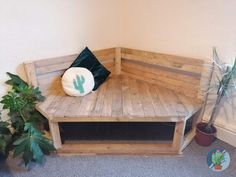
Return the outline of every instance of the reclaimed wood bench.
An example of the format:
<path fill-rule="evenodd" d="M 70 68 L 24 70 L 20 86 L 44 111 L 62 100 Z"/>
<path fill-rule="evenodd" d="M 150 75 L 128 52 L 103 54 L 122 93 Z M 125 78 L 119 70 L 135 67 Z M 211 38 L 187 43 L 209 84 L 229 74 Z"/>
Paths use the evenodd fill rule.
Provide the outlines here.
<path fill-rule="evenodd" d="M 104 84 L 101 85 L 98 90 L 83 97 L 71 97 L 64 94 L 61 84 L 61 75 L 71 64 L 78 55 L 78 54 L 54 58 L 32 61 L 24 64 L 29 83 L 40 88 L 42 92 L 46 97 L 45 101 L 37 105 L 37 110 L 47 118 L 49 122 L 50 130 L 54 144 L 59 153 L 82 154 L 155 154 L 165 153 L 170 154 L 179 154 L 190 142 L 195 134 L 195 124 L 198 119 L 198 114 L 202 107 L 202 100 L 200 88 L 200 83 L 202 72 L 204 62 L 202 60 L 163 54 L 123 48 L 111 48 L 93 52 L 96 56 L 105 67 L 109 69 L 112 73 Z M 85 141 L 77 143 L 68 143 L 62 144 L 60 135 L 59 122 L 161 122 L 175 122 L 175 129 L 173 139 L 170 143 L 160 143 L 156 141 Z M 187 120 L 193 118 L 192 130 L 185 135 L 184 133 Z"/>

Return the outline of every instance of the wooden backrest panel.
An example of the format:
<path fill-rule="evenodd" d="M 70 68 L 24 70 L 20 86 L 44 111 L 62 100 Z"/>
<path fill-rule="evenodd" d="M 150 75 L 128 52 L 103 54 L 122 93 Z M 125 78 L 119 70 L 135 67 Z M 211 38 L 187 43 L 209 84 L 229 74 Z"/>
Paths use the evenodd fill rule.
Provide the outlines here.
<path fill-rule="evenodd" d="M 38 86 L 44 92 L 48 90 L 48 89 L 52 90 L 61 87 L 61 76 L 65 71 L 72 63 L 76 58 L 77 58 L 78 54 L 75 54 L 71 55 L 60 57 L 45 59 L 30 62 L 26 62 L 24 66 L 25 66 L 25 68 L 28 80 L 29 83 L 35 86 Z M 115 63 L 115 48 L 109 48 L 111 49 L 98 50 L 93 52 L 94 54 L 105 67 L 112 72 L 114 71 Z"/>
<path fill-rule="evenodd" d="M 123 48 L 122 47 L 121 54 L 121 58 L 124 59 L 135 61 L 137 61 L 149 64 L 161 66 L 168 68 L 191 73 L 199 76 L 200 78 L 202 71 L 202 66 L 204 62 L 202 60 L 190 58 L 183 57 L 171 55 L 157 53 L 144 51 L 131 49 Z"/>
<path fill-rule="evenodd" d="M 186 96 L 191 97 L 197 98 L 199 94 L 200 89 L 200 85 L 201 75 L 203 67 L 204 62 L 201 60 L 171 55 L 162 54 L 137 50 L 123 48 L 121 51 L 121 63 L 122 73 L 138 79 L 144 80 L 167 88 L 186 95 Z"/>
<path fill-rule="evenodd" d="M 202 60 L 189 58 L 144 51 L 124 48 L 111 48 L 109 49 L 99 50 L 94 52 L 95 55 L 104 66 L 113 73 L 118 74 L 125 74 L 131 77 L 153 83 L 170 89 L 183 94 L 187 96 L 197 98 L 199 94 L 201 76 L 204 62 Z M 53 58 L 34 61 L 25 63 L 25 68 L 29 83 L 35 86 L 39 86 L 42 91 L 45 92 L 50 89 L 53 90 L 61 87 L 61 76 L 67 68 L 68 68 L 78 55 L 79 54 L 75 54 L 62 57 Z"/>

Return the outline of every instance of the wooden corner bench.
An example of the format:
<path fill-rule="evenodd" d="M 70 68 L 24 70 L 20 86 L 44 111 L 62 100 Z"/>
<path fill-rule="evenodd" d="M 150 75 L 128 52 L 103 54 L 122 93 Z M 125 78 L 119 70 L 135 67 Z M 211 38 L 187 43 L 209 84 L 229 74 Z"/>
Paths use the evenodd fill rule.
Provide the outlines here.
<path fill-rule="evenodd" d="M 100 86 L 98 90 L 83 97 L 71 97 L 64 94 L 61 84 L 61 76 L 66 69 L 70 66 L 78 54 L 54 58 L 39 60 L 25 63 L 25 68 L 28 79 L 28 83 L 39 87 L 42 92 L 46 97 L 45 101 L 37 105 L 37 110 L 41 113 L 48 119 L 51 133 L 54 144 L 59 153 L 82 154 L 158 154 L 162 153 L 169 154 L 179 154 L 190 142 L 195 134 L 195 124 L 202 106 L 202 102 L 200 88 L 201 75 L 204 62 L 201 60 L 157 53 L 143 51 L 124 48 L 110 48 L 93 52 L 103 65 L 109 69 L 112 73 L 104 84 Z M 163 122 L 175 122 L 175 129 L 172 142 L 163 144 L 156 141 L 85 141 L 78 143 L 68 143 L 62 144 L 60 134 L 58 123 L 62 122 Z M 193 126 L 192 130 L 184 136 L 186 122 L 190 117 L 194 117 Z"/>

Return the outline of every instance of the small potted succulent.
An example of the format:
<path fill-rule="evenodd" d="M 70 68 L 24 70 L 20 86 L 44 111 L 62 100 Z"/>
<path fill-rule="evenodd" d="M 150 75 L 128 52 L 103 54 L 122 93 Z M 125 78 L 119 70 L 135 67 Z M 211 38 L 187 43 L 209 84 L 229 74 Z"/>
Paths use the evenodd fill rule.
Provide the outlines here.
<path fill-rule="evenodd" d="M 221 170 L 222 168 L 222 163 L 223 163 L 225 159 L 224 154 L 224 152 L 222 152 L 219 150 L 218 150 L 212 154 L 212 159 L 211 157 L 212 163 L 214 166 L 215 170 Z"/>
<path fill-rule="evenodd" d="M 212 84 L 209 84 L 209 86 L 207 89 L 207 94 L 204 107 L 203 109 L 205 109 L 206 103 L 208 96 L 209 92 L 216 91 L 216 99 L 208 122 L 201 122 L 197 124 L 196 130 L 196 134 L 195 139 L 198 144 L 204 146 L 208 146 L 212 144 L 212 143 L 215 139 L 216 129 L 213 125 L 216 117 L 216 114 L 219 108 L 223 98 L 227 97 L 229 98 L 231 93 L 232 87 L 235 91 L 236 89 L 236 83 L 234 79 L 236 76 L 236 58 L 233 65 L 226 64 L 221 62 L 219 59 L 218 55 L 215 48 L 213 48 L 213 65 L 211 75 L 210 77 L 212 78 L 213 72 L 213 70 L 216 75 L 216 79 L 217 79 L 216 83 Z"/>

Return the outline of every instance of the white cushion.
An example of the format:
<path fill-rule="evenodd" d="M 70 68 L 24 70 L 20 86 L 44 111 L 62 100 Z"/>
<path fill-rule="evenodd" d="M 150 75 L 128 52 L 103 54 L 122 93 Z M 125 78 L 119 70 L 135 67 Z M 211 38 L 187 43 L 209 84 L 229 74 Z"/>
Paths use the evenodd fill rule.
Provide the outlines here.
<path fill-rule="evenodd" d="M 89 93 L 93 90 L 95 84 L 93 75 L 92 74 L 88 69 L 80 67 L 71 67 L 65 72 L 62 78 L 62 86 L 66 94 L 67 94 L 71 96 L 83 96 Z"/>

